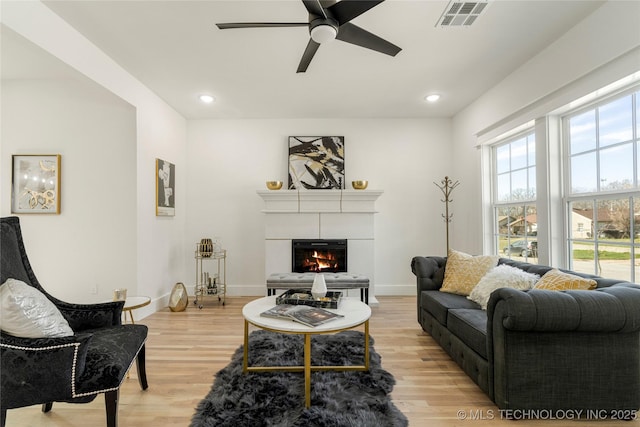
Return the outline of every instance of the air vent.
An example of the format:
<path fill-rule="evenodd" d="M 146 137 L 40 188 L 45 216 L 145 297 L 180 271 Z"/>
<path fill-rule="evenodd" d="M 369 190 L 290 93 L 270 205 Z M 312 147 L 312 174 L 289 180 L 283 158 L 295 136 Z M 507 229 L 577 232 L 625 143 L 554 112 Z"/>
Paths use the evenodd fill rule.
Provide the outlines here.
<path fill-rule="evenodd" d="M 473 2 L 463 2 L 452 0 L 447 6 L 436 24 L 436 27 L 441 26 L 449 27 L 450 26 L 469 26 L 473 24 L 481 13 L 485 10 L 489 0 L 481 0 Z"/>

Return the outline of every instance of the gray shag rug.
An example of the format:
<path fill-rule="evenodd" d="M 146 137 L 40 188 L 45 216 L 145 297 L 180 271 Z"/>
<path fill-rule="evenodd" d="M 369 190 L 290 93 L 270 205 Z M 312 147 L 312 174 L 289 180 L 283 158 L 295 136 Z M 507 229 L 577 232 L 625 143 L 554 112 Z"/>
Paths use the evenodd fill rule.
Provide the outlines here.
<path fill-rule="evenodd" d="M 396 381 L 390 373 L 381 368 L 381 358 L 373 348 L 373 338 L 370 337 L 370 371 L 331 371 L 311 372 L 311 407 L 307 409 L 304 404 L 304 374 L 300 372 L 250 372 L 245 375 L 242 370 L 243 346 L 239 347 L 233 356 L 230 364 L 217 373 L 211 391 L 198 405 L 191 421 L 190 427 L 228 426 L 232 427 L 289 426 L 366 427 L 403 427 L 408 425 L 408 420 L 393 403 L 389 395 Z M 251 332 L 249 339 L 249 366 L 303 366 L 303 336 L 280 334 L 262 330 Z M 358 331 L 345 331 L 332 335 L 312 335 L 312 365 L 362 365 L 364 358 L 364 334 Z"/>

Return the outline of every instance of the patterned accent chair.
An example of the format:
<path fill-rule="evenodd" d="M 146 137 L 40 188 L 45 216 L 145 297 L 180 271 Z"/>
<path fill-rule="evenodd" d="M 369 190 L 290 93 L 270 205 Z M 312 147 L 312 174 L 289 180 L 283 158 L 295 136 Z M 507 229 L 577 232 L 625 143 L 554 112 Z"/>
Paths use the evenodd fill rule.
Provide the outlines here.
<path fill-rule="evenodd" d="M 1 385 L 0 392 L 1 426 L 4 427 L 8 409 L 41 404 L 43 413 L 50 411 L 54 402 L 86 403 L 92 401 L 99 394 L 104 393 L 105 397 L 107 427 L 117 427 L 117 412 L 119 388 L 134 360 L 136 361 L 139 383 L 143 391 L 148 388 L 145 367 L 145 343 L 147 336 L 147 327 L 143 325 L 121 324 L 121 317 L 124 301 L 95 304 L 74 304 L 63 302 L 48 294 L 41 286 L 34 274 L 25 251 L 18 217 L 0 218 L 0 248 L 1 256 L 0 283 L 4 284 L 10 278 L 24 282 L 40 291 L 56 306 L 73 331 L 73 335 L 56 338 L 23 338 L 0 331 L 0 371 Z"/>

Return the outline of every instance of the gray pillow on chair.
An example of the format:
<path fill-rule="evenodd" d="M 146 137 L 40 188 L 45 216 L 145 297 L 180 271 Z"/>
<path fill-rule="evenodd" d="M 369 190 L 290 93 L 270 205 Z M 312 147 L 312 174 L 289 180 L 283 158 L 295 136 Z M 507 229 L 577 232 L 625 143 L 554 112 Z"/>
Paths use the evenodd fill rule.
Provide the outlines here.
<path fill-rule="evenodd" d="M 9 334 L 19 337 L 30 338 L 61 337 L 72 336 L 74 333 L 66 320 L 55 305 L 43 294 L 35 288 L 21 281 L 9 277 L 0 287 L 0 329 Z"/>

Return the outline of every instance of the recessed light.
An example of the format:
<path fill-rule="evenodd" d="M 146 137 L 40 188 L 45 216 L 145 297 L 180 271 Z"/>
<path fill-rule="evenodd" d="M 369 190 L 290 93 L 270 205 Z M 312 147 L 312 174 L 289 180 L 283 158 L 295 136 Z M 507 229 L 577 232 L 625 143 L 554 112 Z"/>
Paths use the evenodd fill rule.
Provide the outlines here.
<path fill-rule="evenodd" d="M 211 103 L 214 101 L 214 97 L 210 95 L 200 95 L 199 98 L 202 102 L 207 103 Z"/>
<path fill-rule="evenodd" d="M 431 102 L 435 102 L 439 100 L 440 99 L 440 95 L 436 94 L 432 94 L 425 97 L 425 101 Z"/>

